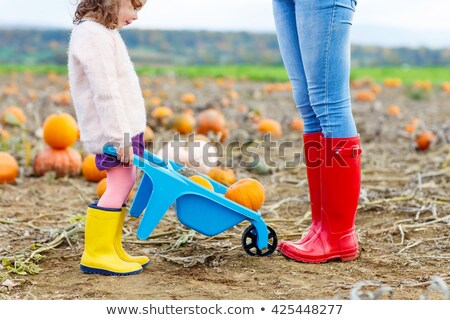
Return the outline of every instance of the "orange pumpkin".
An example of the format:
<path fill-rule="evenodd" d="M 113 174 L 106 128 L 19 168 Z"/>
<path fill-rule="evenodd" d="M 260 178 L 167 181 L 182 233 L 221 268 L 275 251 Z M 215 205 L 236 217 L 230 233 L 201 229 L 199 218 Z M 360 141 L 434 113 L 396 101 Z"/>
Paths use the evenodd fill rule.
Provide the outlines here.
<path fill-rule="evenodd" d="M 82 164 L 82 169 L 81 167 L 82 174 L 87 181 L 96 182 L 97 182 L 106 177 L 106 171 L 104 170 L 101 171 L 97 169 L 95 162 L 95 156 L 94 154 L 90 154 L 85 157 Z"/>
<path fill-rule="evenodd" d="M 450 82 L 444 82 L 442 85 L 442 90 L 445 92 L 450 94 Z"/>
<path fill-rule="evenodd" d="M 160 97 L 154 96 L 149 99 L 149 104 L 152 106 L 156 107 L 160 106 L 162 102 Z"/>
<path fill-rule="evenodd" d="M 75 176 L 79 175 L 82 163 L 82 159 L 79 153 L 75 150 L 71 148 L 61 149 L 46 148 L 46 149 L 35 156 L 34 163 L 34 168 L 35 172 L 38 176 L 42 176 L 48 172 L 55 172 L 57 177 L 68 176 Z"/>
<path fill-rule="evenodd" d="M 351 80 L 350 83 L 351 88 L 356 89 L 362 88 L 363 84 L 362 80 L 358 79 L 353 79 L 355 80 Z"/>
<path fill-rule="evenodd" d="M 189 134 L 193 132 L 196 124 L 196 122 L 195 118 L 187 113 L 183 112 L 184 113 L 177 114 L 171 118 L 168 122 L 168 128 L 174 129 L 176 130 L 181 134 L 185 135 Z"/>
<path fill-rule="evenodd" d="M 410 123 L 405 126 L 405 130 L 407 133 L 411 133 L 415 132 L 417 128 L 416 127 L 413 123 Z"/>
<path fill-rule="evenodd" d="M 396 105 L 392 105 L 389 107 L 387 112 L 389 116 L 397 117 L 399 116 L 401 112 L 400 111 L 400 107 Z"/>
<path fill-rule="evenodd" d="M 279 122 L 275 120 L 267 118 L 263 118 L 265 119 L 261 119 L 258 125 L 258 131 L 263 134 L 270 133 L 273 137 L 277 139 L 281 136 L 282 132 L 282 130 L 281 126 Z"/>
<path fill-rule="evenodd" d="M 170 117 L 172 117 L 173 113 L 173 112 L 170 108 L 165 106 L 155 108 L 152 112 L 152 116 L 156 121 L 158 125 L 165 125 L 167 124 Z"/>
<path fill-rule="evenodd" d="M 0 141 L 6 142 L 9 141 L 10 137 L 10 135 L 8 131 L 0 128 Z"/>
<path fill-rule="evenodd" d="M 71 104 L 72 102 L 71 96 L 69 91 L 61 91 L 63 92 L 56 93 L 51 95 L 51 100 L 55 103 L 62 106 L 67 106 Z"/>
<path fill-rule="evenodd" d="M 371 90 L 374 94 L 378 94 L 381 93 L 382 89 L 383 88 L 379 85 L 375 84 L 371 86 Z"/>
<path fill-rule="evenodd" d="M 372 102 L 376 100 L 376 96 L 375 95 L 372 91 L 366 90 L 361 90 L 356 93 L 356 100 L 362 102 Z"/>
<path fill-rule="evenodd" d="M 105 190 L 106 192 L 107 182 L 107 178 L 104 178 L 100 180 L 97 185 L 96 192 L 99 198 L 100 197 L 104 194 Z"/>
<path fill-rule="evenodd" d="M 188 104 L 192 104 L 195 103 L 196 99 L 196 98 L 195 94 L 191 93 L 186 93 L 181 96 L 181 101 Z"/>
<path fill-rule="evenodd" d="M 7 96 L 17 95 L 19 92 L 20 91 L 18 86 L 14 84 L 10 84 L 6 86 L 3 91 Z"/>
<path fill-rule="evenodd" d="M 146 89 L 142 91 L 144 98 L 150 98 L 152 94 L 152 91 L 150 89 Z"/>
<path fill-rule="evenodd" d="M 1 119 L 2 117 L 2 121 L 6 124 L 13 125 L 22 125 L 26 123 L 26 117 L 24 111 L 19 107 L 15 106 L 11 106 L 7 108 L 6 108 L 3 113 Z"/>
<path fill-rule="evenodd" d="M 0 184 L 3 183 L 14 183 L 17 176 L 19 172 L 19 167 L 17 162 L 13 156 L 8 153 L 4 152 L 0 152 Z"/>
<path fill-rule="evenodd" d="M 385 79 L 384 80 L 384 85 L 387 87 L 393 88 L 400 87 L 402 84 L 402 80 L 399 78 L 387 78 Z"/>
<path fill-rule="evenodd" d="M 194 88 L 195 88 L 199 89 L 203 87 L 203 82 L 199 79 L 195 79 L 197 80 L 194 80 L 193 84 Z"/>
<path fill-rule="evenodd" d="M 199 175 L 195 175 L 190 177 L 189 178 L 189 179 L 197 183 L 210 190 L 214 191 L 214 189 L 212 185 L 208 180 L 203 177 Z"/>
<path fill-rule="evenodd" d="M 230 90 L 228 93 L 229 98 L 233 100 L 235 100 L 239 98 L 239 94 L 235 91 L 234 90 Z"/>
<path fill-rule="evenodd" d="M 79 133 L 78 127 L 76 122 L 74 118 L 69 114 L 65 113 L 59 114 L 53 114 L 47 117 L 43 125 L 43 135 L 44 139 L 48 145 L 55 149 L 63 149 L 68 147 L 72 145 L 77 141 Z"/>
<path fill-rule="evenodd" d="M 255 211 L 259 210 L 262 206 L 265 200 L 265 190 L 262 184 L 256 180 L 250 178 L 246 178 L 240 180 L 236 182 L 228 188 L 225 194 L 225 197 L 250 209 Z"/>
<path fill-rule="evenodd" d="M 427 80 L 415 80 L 413 84 L 413 88 L 415 89 L 427 91 L 431 91 L 432 89 L 432 85 L 431 81 Z"/>
<path fill-rule="evenodd" d="M 436 137 L 433 132 L 426 130 L 418 134 L 416 138 L 416 145 L 417 149 L 423 151 L 427 150 L 434 141 L 436 141 Z"/>
<path fill-rule="evenodd" d="M 300 118 L 293 118 L 291 121 L 290 126 L 290 130 L 296 132 L 303 132 L 304 128 L 304 123 L 302 119 Z"/>
<path fill-rule="evenodd" d="M 222 141 L 226 133 L 226 129 L 225 127 L 226 123 L 225 118 L 221 112 L 217 110 L 213 109 L 208 109 L 201 112 L 197 117 L 197 121 L 198 125 L 197 129 L 197 133 L 202 134 L 208 136 L 208 134 L 211 130 L 215 134 L 222 133 Z"/>
<path fill-rule="evenodd" d="M 212 179 L 218 182 L 227 186 L 229 186 L 233 184 L 236 180 L 233 170 L 229 168 L 214 167 L 208 172 L 208 176 Z"/>

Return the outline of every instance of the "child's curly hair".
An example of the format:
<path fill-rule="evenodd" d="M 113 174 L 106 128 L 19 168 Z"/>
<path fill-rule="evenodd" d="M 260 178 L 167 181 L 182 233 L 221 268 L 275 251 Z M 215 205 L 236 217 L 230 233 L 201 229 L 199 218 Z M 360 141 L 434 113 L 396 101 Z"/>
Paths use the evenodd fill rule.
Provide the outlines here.
<path fill-rule="evenodd" d="M 74 25 L 75 24 L 86 18 L 91 18 L 100 23 L 104 25 L 109 29 L 113 29 L 117 28 L 118 24 L 118 13 L 120 5 L 120 0 L 81 0 L 77 7 L 73 21 Z M 135 9 L 140 9 L 144 5 L 147 0 L 130 0 L 132 4 Z"/>

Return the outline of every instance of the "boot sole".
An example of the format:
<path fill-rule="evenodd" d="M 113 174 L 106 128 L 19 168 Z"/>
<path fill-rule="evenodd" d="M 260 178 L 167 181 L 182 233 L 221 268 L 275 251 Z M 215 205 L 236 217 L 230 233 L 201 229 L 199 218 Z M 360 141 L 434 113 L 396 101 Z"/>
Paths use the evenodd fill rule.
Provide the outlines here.
<path fill-rule="evenodd" d="M 313 258 L 301 257 L 282 252 L 283 255 L 289 258 L 300 262 L 309 263 L 324 263 L 333 260 L 339 259 L 344 262 L 346 261 L 350 261 L 355 260 L 358 256 L 358 251 L 354 252 L 345 254 L 337 254 L 319 257 L 317 258 Z"/>
<path fill-rule="evenodd" d="M 111 271 L 103 269 L 88 267 L 80 264 L 80 270 L 85 273 L 90 274 L 99 274 L 107 276 L 122 276 L 133 275 L 138 274 L 142 272 L 142 269 L 141 269 L 134 271 L 122 273 Z"/>

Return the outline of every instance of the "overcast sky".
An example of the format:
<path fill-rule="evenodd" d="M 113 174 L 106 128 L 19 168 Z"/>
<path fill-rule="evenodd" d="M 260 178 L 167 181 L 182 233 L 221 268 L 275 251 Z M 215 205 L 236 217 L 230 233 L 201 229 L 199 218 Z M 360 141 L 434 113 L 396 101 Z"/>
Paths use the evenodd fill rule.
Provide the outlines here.
<path fill-rule="evenodd" d="M 358 0 L 357 10 L 355 15 L 353 33 L 353 42 L 357 43 L 393 46 L 405 45 L 414 46 L 424 45 L 434 47 L 450 47 L 450 0 Z M 222 31 L 241 31 L 274 32 L 274 26 L 271 0 L 148 0 L 147 4 L 140 13 L 140 18 L 132 27 L 146 29 L 196 29 Z M 0 26 L 30 26 L 71 28 L 71 20 L 77 0 L 0 0 Z"/>

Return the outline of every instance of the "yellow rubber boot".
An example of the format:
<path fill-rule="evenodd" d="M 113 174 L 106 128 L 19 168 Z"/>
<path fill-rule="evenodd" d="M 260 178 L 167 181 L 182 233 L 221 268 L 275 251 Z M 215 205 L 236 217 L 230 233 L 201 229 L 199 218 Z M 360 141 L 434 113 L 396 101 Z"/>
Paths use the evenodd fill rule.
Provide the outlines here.
<path fill-rule="evenodd" d="M 148 257 L 144 256 L 132 256 L 127 253 L 123 248 L 122 243 L 122 233 L 125 217 L 125 213 L 126 207 L 122 205 L 122 209 L 117 229 L 117 232 L 115 238 L 115 250 L 118 256 L 124 261 L 128 262 L 132 262 L 140 264 L 143 268 L 147 266 L 150 263 Z"/>
<path fill-rule="evenodd" d="M 115 275 L 120 276 L 137 274 L 143 271 L 140 264 L 136 263 L 123 261 L 118 255 L 114 247 L 117 230 L 117 226 L 121 217 L 121 209 L 112 209 L 100 208 L 92 204 L 88 206 L 86 218 L 85 231 L 85 248 L 81 259 L 80 266 L 81 271 L 86 273 L 108 275 Z"/>

